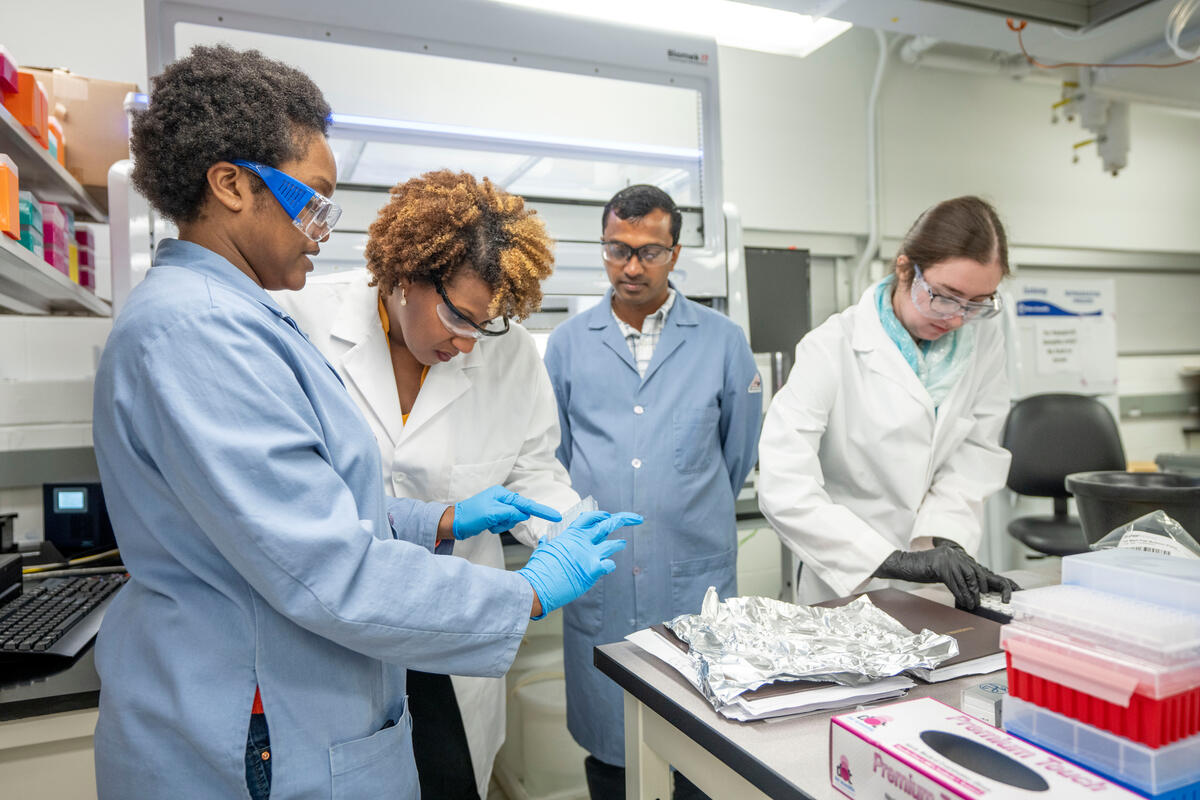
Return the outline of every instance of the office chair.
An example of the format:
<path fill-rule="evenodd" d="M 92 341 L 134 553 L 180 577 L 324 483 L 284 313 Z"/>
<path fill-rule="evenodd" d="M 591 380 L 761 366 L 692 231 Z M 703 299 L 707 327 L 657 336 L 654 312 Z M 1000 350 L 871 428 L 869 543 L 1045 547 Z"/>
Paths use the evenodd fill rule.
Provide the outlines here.
<path fill-rule="evenodd" d="M 1002 446 L 1013 453 L 1007 483 L 1008 488 L 1020 495 L 1053 498 L 1053 516 L 1033 515 L 1013 519 L 1008 526 L 1009 534 L 1033 550 L 1048 555 L 1061 556 L 1087 552 L 1089 547 L 1078 519 L 1068 516 L 1065 477 L 1071 473 L 1096 470 L 1125 470 L 1125 455 L 1116 423 L 1108 409 L 1092 397 L 1073 394 L 1041 394 L 1019 400 L 1010 411 L 1003 431 Z"/>

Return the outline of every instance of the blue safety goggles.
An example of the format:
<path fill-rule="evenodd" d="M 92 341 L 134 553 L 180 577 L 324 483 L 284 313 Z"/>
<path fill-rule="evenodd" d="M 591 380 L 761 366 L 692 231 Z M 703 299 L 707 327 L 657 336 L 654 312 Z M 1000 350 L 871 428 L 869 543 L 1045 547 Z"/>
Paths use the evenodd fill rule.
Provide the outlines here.
<path fill-rule="evenodd" d="M 298 229 L 313 241 L 319 242 L 329 235 L 342 213 L 340 206 L 284 172 L 259 163 L 233 159 L 232 163 L 250 170 L 260 177 Z"/>

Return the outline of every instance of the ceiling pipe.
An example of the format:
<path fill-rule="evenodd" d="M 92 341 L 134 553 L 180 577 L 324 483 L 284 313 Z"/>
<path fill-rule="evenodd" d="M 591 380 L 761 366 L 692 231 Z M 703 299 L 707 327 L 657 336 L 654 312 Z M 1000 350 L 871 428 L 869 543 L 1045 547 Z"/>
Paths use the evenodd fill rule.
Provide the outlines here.
<path fill-rule="evenodd" d="M 878 123 L 878 102 L 889 52 L 887 38 L 883 31 L 875 29 L 878 46 L 878 58 L 867 108 L 867 125 L 868 239 L 852 277 L 852 290 L 855 296 L 866 290 L 869 266 L 879 248 L 880 238 L 879 204 Z"/>
<path fill-rule="evenodd" d="M 930 52 L 940 41 L 932 37 L 911 37 L 900 45 L 899 54 L 902 61 L 914 67 L 939 69 L 981 75 L 989 75 L 1045 85 L 1058 87 L 1066 76 L 1033 69 L 1022 57 L 997 52 L 986 58 L 976 58 Z M 1200 112 L 1200 102 L 1121 88 L 1098 82 L 1092 85 L 1092 91 L 1096 96 L 1111 100 L 1152 105 L 1191 117 Z M 1113 63 L 1135 63 L 1164 53 L 1166 45 L 1162 43 L 1128 53 L 1112 60 Z M 1116 71 L 1099 68 L 1097 78 L 1109 75 Z"/>

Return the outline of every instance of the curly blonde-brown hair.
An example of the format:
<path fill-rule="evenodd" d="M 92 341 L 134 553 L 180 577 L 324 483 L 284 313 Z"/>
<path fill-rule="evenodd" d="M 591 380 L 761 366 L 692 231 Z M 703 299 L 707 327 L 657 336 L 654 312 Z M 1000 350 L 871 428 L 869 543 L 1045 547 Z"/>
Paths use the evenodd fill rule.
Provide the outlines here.
<path fill-rule="evenodd" d="M 432 171 L 394 186 L 389 201 L 371 225 L 365 253 L 372 286 L 378 286 L 385 297 L 402 281 L 451 282 L 459 271 L 467 268 L 478 275 L 494 290 L 489 316 L 503 315 L 521 320 L 539 308 L 542 298 L 541 283 L 553 270 L 552 241 L 536 211 L 526 210 L 523 198 L 498 189 L 486 177 L 480 181 L 466 172 Z"/>

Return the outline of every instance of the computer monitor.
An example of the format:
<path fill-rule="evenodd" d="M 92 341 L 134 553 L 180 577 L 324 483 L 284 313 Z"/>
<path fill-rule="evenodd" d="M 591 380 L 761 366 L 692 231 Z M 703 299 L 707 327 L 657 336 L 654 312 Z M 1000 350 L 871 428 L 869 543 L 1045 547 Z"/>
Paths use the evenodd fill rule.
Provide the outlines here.
<path fill-rule="evenodd" d="M 786 353 L 789 364 L 796 345 L 811 326 L 810 254 L 807 250 L 795 249 L 746 247 L 745 254 L 751 349 L 756 353 Z"/>
<path fill-rule="evenodd" d="M 44 516 L 44 533 L 46 541 L 51 543 L 67 558 L 87 552 L 99 551 L 116 547 L 115 538 L 107 512 L 100 484 L 95 482 L 43 484 Z"/>

